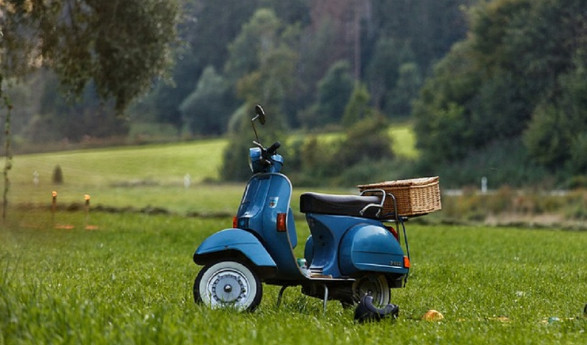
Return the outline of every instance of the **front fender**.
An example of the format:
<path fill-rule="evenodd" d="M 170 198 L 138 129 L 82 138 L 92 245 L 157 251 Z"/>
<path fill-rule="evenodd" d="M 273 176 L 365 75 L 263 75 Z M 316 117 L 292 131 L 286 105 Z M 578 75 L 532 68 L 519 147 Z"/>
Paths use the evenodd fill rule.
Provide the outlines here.
<path fill-rule="evenodd" d="M 209 258 L 221 255 L 228 252 L 238 252 L 242 254 L 256 266 L 277 267 L 275 262 L 261 243 L 254 235 L 244 230 L 236 228 L 230 228 L 218 232 L 206 238 L 196 250 L 192 258 L 196 264 L 202 265 L 206 264 Z"/>

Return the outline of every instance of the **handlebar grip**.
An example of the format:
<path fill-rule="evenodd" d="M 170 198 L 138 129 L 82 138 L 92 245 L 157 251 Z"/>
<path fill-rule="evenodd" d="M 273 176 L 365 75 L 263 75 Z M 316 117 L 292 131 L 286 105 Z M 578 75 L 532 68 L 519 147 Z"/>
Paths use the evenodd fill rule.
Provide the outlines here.
<path fill-rule="evenodd" d="M 279 141 L 277 141 L 267 149 L 267 152 L 270 156 L 274 154 L 281 145 Z"/>

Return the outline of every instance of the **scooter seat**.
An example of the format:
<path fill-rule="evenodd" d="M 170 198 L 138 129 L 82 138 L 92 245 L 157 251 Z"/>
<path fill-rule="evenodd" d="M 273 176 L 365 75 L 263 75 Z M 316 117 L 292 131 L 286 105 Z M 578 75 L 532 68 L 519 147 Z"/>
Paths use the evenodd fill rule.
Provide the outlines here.
<path fill-rule="evenodd" d="M 368 207 L 363 214 L 359 213 L 368 205 L 373 204 L 377 205 L 381 203 L 381 198 L 377 196 L 340 195 L 326 194 L 308 192 L 304 193 L 300 196 L 300 211 L 303 213 L 313 213 L 326 214 L 343 215 L 359 217 L 373 218 L 377 218 L 377 212 L 381 209 L 377 207 Z"/>

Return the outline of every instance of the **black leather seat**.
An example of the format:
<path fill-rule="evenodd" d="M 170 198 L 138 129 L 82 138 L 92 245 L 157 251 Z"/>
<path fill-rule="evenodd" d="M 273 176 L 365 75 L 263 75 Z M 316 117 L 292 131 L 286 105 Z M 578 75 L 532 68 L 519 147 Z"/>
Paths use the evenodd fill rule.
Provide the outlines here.
<path fill-rule="evenodd" d="M 300 211 L 303 213 L 316 213 L 323 214 L 344 215 L 360 217 L 377 218 L 376 214 L 381 209 L 377 207 L 371 207 L 365 210 L 364 215 L 359 214 L 367 205 L 372 204 L 380 205 L 382 199 L 378 196 L 339 195 L 312 193 L 308 192 L 301 195 L 300 198 Z"/>

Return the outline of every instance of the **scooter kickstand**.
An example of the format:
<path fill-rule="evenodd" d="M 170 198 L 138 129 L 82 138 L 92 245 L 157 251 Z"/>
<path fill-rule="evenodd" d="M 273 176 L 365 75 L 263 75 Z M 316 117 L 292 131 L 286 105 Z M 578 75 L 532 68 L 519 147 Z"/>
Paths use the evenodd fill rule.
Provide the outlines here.
<path fill-rule="evenodd" d="M 289 286 L 285 285 L 283 286 L 282 286 L 278 294 L 277 305 L 277 307 L 280 307 L 281 302 L 285 289 Z"/>

